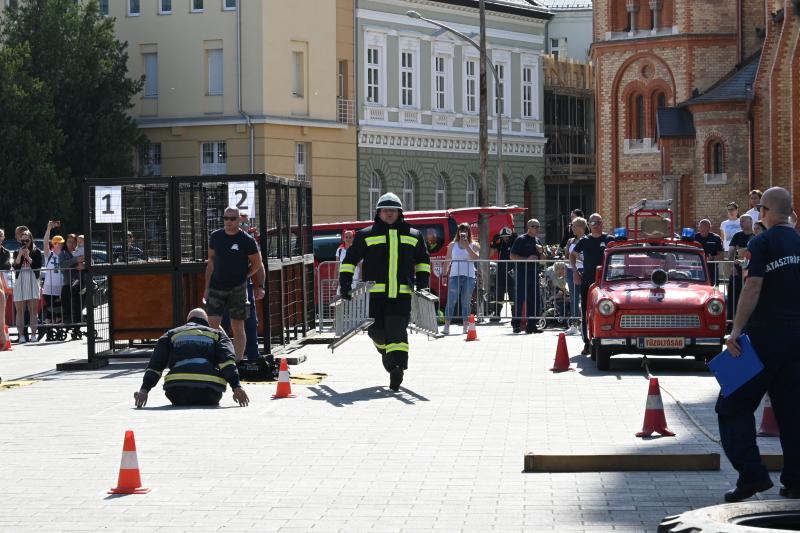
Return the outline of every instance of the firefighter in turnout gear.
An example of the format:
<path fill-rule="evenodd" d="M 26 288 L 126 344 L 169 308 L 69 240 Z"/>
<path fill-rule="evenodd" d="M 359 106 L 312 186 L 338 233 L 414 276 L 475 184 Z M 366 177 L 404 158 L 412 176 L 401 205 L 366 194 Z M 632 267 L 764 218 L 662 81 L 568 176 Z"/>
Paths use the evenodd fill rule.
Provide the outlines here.
<path fill-rule="evenodd" d="M 144 374 L 141 389 L 134 394 L 136 407 L 142 407 L 146 404 L 149 392 L 158 382 L 164 369 L 169 367 L 169 372 L 164 380 L 164 390 L 167 397 L 173 404 L 183 406 L 202 405 L 217 406 L 228 383 L 232 387 L 234 400 L 241 406 L 248 406 L 249 398 L 241 386 L 235 361 L 235 354 L 231 340 L 222 330 L 209 327 L 206 312 L 198 308 L 189 313 L 186 324 L 166 332 L 158 341 L 147 369 Z"/>
<path fill-rule="evenodd" d="M 390 375 L 390 389 L 398 391 L 408 364 L 408 327 L 411 309 L 411 296 L 414 285 L 419 290 L 428 288 L 431 269 L 429 257 L 423 235 L 404 220 L 401 201 L 394 193 L 388 193 L 381 196 L 376 206 L 376 214 L 373 225 L 358 231 L 352 245 L 348 250 L 340 269 L 339 283 L 341 297 L 350 299 L 351 283 L 356 266 L 363 260 L 362 273 L 363 281 L 375 282 L 370 291 L 370 316 L 374 321 L 367 331 L 382 359 L 384 368 Z"/>

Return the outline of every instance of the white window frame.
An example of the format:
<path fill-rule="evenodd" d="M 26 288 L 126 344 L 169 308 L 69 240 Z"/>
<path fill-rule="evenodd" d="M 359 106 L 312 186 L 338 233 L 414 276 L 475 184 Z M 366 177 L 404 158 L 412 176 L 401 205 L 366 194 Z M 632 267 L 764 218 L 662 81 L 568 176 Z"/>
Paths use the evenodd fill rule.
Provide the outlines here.
<path fill-rule="evenodd" d="M 492 50 L 492 56 L 493 62 L 498 71 L 498 76 L 500 80 L 502 92 L 502 113 L 500 113 L 503 117 L 507 117 L 511 116 L 510 82 L 512 77 L 510 69 L 511 59 L 511 55 L 509 51 L 505 50 Z M 496 84 L 492 82 L 493 103 L 492 110 L 496 116 L 498 113 L 498 105 L 499 101 L 496 92 Z M 493 74 L 487 73 L 493 78 Z"/>
<path fill-rule="evenodd" d="M 308 143 L 300 142 L 296 143 L 295 156 L 295 177 L 299 180 L 308 180 L 308 162 L 309 148 Z"/>
<path fill-rule="evenodd" d="M 478 90 L 479 78 L 479 63 L 480 59 L 478 56 L 468 55 L 464 58 L 463 81 L 463 113 L 476 116 L 479 112 Z M 468 89 L 471 80 L 473 83 L 473 89 L 474 93 L 470 96 Z M 468 62 L 473 62 L 473 71 L 472 75 L 469 74 Z M 472 110 L 469 109 L 469 99 L 472 98 L 473 106 Z"/>
<path fill-rule="evenodd" d="M 143 53 L 143 69 L 145 76 L 145 80 L 143 90 L 143 98 L 152 99 L 157 99 L 159 95 L 159 79 L 158 56 L 157 52 Z M 152 61 L 154 65 L 149 63 Z"/>
<path fill-rule="evenodd" d="M 219 96 L 224 95 L 224 50 L 220 48 L 206 50 L 207 58 L 207 70 L 208 96 Z M 213 57 L 219 57 L 219 87 L 217 87 L 215 76 L 215 70 L 213 62 Z"/>
<path fill-rule="evenodd" d="M 170 0 L 170 8 L 168 9 L 164 9 L 164 4 L 165 0 L 158 0 L 159 8 L 159 15 L 167 15 L 172 14 L 173 10 L 172 9 L 172 1 L 174 0 Z"/>
<path fill-rule="evenodd" d="M 141 16 L 141 0 L 128 0 L 127 3 L 127 16 L 132 17 L 136 17 Z M 136 1 L 138 6 L 138 11 L 134 12 L 133 10 L 132 12 L 133 2 Z"/>
<path fill-rule="evenodd" d="M 466 207 L 477 207 L 478 195 L 477 186 L 477 182 L 473 176 L 468 174 L 467 177 L 466 188 L 465 201 Z"/>
<path fill-rule="evenodd" d="M 406 172 L 403 178 L 403 187 L 402 196 L 403 210 L 406 212 L 415 210 L 415 185 L 413 176 L 408 172 Z"/>
<path fill-rule="evenodd" d="M 415 91 L 417 85 L 415 69 L 417 65 L 417 57 L 412 50 L 402 50 L 400 53 L 400 94 L 399 105 L 403 108 L 415 108 L 417 101 Z"/>
<path fill-rule="evenodd" d="M 454 47 L 452 43 L 446 42 L 432 42 L 431 79 L 431 108 L 436 111 L 443 112 L 452 112 L 454 108 L 453 105 L 453 65 Z M 438 69 L 440 62 L 443 68 L 440 73 Z M 442 105 L 439 105 L 440 95 L 442 98 Z M 441 79 L 441 87 L 436 85 Z"/>
<path fill-rule="evenodd" d="M 417 38 L 404 37 L 399 38 L 398 66 L 399 72 L 398 95 L 398 103 L 400 108 L 405 109 L 420 109 L 420 80 L 419 69 L 420 55 L 419 51 L 420 47 L 420 42 Z M 410 54 L 411 60 L 411 67 L 403 67 L 403 54 Z M 403 91 L 410 91 L 411 104 L 403 103 Z M 409 74 L 411 83 L 409 87 L 404 87 L 403 73 Z"/>
<path fill-rule="evenodd" d="M 549 40 L 550 48 L 550 54 L 554 56 L 557 60 L 560 56 L 560 47 L 561 39 L 557 38 L 552 38 L 552 36 Z M 553 45 L 554 40 L 556 44 L 556 46 L 553 46 Z"/>
<path fill-rule="evenodd" d="M 435 210 L 445 210 L 447 202 L 447 186 L 445 178 L 441 175 L 439 175 L 437 180 L 435 192 Z"/>
<path fill-rule="evenodd" d="M 204 0 L 190 0 L 190 12 L 193 13 L 203 13 L 204 11 Z M 200 8 L 196 8 L 196 2 L 199 1 L 201 5 L 201 7 Z"/>
<path fill-rule="evenodd" d="M 539 66 L 537 58 L 531 55 L 521 55 L 520 75 L 521 85 L 521 114 L 523 118 L 538 120 L 540 118 L 539 105 Z M 530 114 L 526 114 L 525 109 L 526 98 L 525 97 L 525 89 L 528 84 L 531 88 L 530 109 Z M 525 80 L 525 69 L 531 69 L 531 79 L 527 83 Z"/>
<path fill-rule="evenodd" d="M 161 176 L 162 147 L 161 143 L 148 143 L 143 148 L 143 154 L 140 171 L 140 175 L 145 176 Z"/>
<path fill-rule="evenodd" d="M 225 11 L 234 11 L 237 9 L 238 5 L 238 0 L 222 0 L 222 10 Z M 232 1 L 233 5 L 229 5 L 229 1 Z"/>
<path fill-rule="evenodd" d="M 387 84 L 386 80 L 387 72 L 386 34 L 375 32 L 366 32 L 364 40 L 365 41 L 363 61 L 364 66 L 363 75 L 364 84 L 363 97 L 366 105 L 375 106 L 382 106 L 386 105 L 387 99 Z M 369 84 L 368 83 L 369 79 L 368 70 L 371 68 L 377 68 L 377 101 L 367 101 Z M 377 50 L 376 55 L 378 61 L 377 65 L 373 66 L 368 63 L 369 49 Z"/>
<path fill-rule="evenodd" d="M 292 50 L 292 96 L 298 98 L 304 98 L 305 94 L 305 52 L 301 50 Z"/>
<path fill-rule="evenodd" d="M 201 175 L 222 175 L 227 174 L 227 143 L 224 141 L 205 141 L 200 143 Z M 204 162 L 204 157 L 208 147 L 213 161 L 209 163 Z"/>
<path fill-rule="evenodd" d="M 382 193 L 382 180 L 380 176 L 377 171 L 373 171 L 370 177 L 370 181 L 368 190 L 369 200 L 369 207 L 371 211 L 379 200 Z"/>

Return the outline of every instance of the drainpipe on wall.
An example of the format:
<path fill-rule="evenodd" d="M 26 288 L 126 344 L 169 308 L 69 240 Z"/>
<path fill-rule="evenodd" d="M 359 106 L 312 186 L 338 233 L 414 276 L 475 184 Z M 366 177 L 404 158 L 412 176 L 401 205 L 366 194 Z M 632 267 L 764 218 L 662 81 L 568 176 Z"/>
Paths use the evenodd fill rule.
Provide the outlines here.
<path fill-rule="evenodd" d="M 353 48 L 353 75 L 354 97 L 354 124 L 356 135 L 356 215 L 357 219 L 361 218 L 359 215 L 361 194 L 360 169 L 360 151 L 359 147 L 360 137 L 360 129 L 358 109 L 359 101 L 359 81 L 358 32 L 358 18 L 357 13 L 359 4 L 358 0 L 354 0 L 353 5 L 353 37 L 354 41 Z M 368 208 L 367 213 L 370 213 Z"/>
<path fill-rule="evenodd" d="M 236 61 L 237 83 L 237 110 L 241 116 L 245 119 L 249 134 L 249 173 L 254 174 L 254 131 L 250 115 L 243 110 L 242 89 L 242 66 L 241 51 L 242 47 L 241 22 L 241 11 L 243 2 L 238 1 L 236 8 Z"/>

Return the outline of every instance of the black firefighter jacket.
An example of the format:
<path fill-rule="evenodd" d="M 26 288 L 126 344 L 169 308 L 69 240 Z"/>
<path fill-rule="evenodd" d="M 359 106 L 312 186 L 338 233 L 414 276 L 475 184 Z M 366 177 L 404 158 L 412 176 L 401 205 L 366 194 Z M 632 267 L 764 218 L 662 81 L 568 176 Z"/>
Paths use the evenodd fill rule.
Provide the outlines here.
<path fill-rule="evenodd" d="M 361 269 L 363 280 L 376 283 L 369 292 L 384 295 L 388 298 L 409 297 L 416 281 L 416 289 L 428 288 L 431 269 L 429 255 L 421 233 L 406 223 L 401 214 L 397 222 L 390 227 L 376 216 L 374 224 L 357 232 L 352 245 L 349 249 L 340 267 L 339 287 L 350 287 L 356 265 L 363 260 L 363 264 Z"/>

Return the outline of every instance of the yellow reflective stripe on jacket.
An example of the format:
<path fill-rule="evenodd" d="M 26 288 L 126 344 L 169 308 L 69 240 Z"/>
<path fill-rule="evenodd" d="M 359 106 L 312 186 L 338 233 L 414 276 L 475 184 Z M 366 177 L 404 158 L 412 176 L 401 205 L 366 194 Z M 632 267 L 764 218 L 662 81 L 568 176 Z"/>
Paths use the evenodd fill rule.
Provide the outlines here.
<path fill-rule="evenodd" d="M 388 286 L 388 298 L 396 298 L 398 293 L 398 287 L 397 278 L 398 270 L 399 252 L 398 233 L 396 229 L 389 229 L 389 263 Z"/>
<path fill-rule="evenodd" d="M 403 244 L 407 244 L 412 246 L 416 246 L 418 242 L 418 238 L 410 235 L 404 235 L 400 237 L 400 242 Z"/>
<path fill-rule="evenodd" d="M 228 366 L 233 365 L 235 365 L 235 362 L 232 360 L 228 360 L 218 365 L 218 369 L 222 370 Z"/>
<path fill-rule="evenodd" d="M 429 273 L 431 272 L 431 268 L 430 264 L 424 263 L 420 263 L 415 265 L 415 272 L 425 272 Z"/>
<path fill-rule="evenodd" d="M 160 379 L 162 372 L 160 372 L 156 370 L 151 368 L 147 368 L 146 371 L 147 372 L 152 372 L 156 374 Z"/>
<path fill-rule="evenodd" d="M 380 293 L 385 292 L 386 288 L 386 284 L 382 284 L 376 283 L 372 287 L 371 286 L 370 293 Z"/>
<path fill-rule="evenodd" d="M 375 236 L 367 237 L 366 236 L 365 241 L 368 247 L 369 246 L 380 244 L 383 244 L 387 242 L 386 237 L 386 235 L 378 235 L 380 236 Z"/>
<path fill-rule="evenodd" d="M 378 344 L 377 342 L 373 341 L 374 346 L 378 349 L 380 350 L 384 350 L 386 347 L 386 345 L 384 344 Z"/>
<path fill-rule="evenodd" d="M 399 293 L 402 294 L 411 294 L 412 292 L 409 286 L 407 285 L 400 285 L 399 288 Z"/>
<path fill-rule="evenodd" d="M 340 273 L 354 273 L 355 271 L 355 265 L 344 263 L 343 262 L 340 266 Z"/>
<path fill-rule="evenodd" d="M 409 347 L 408 343 L 392 343 L 386 345 L 386 349 L 387 353 L 395 351 L 405 352 L 409 352 Z"/>
<path fill-rule="evenodd" d="M 168 374 L 164 381 L 167 382 L 178 380 L 197 381 L 202 381 L 216 383 L 224 386 L 228 383 L 224 378 L 205 374 L 183 373 Z"/>
<path fill-rule="evenodd" d="M 184 336 L 197 336 L 195 335 L 205 336 L 217 340 L 219 339 L 219 333 L 197 328 L 199 329 L 190 329 L 182 331 L 172 335 L 172 339 Z"/>

